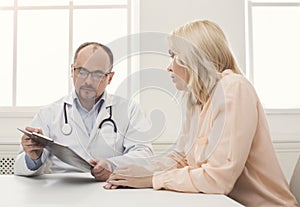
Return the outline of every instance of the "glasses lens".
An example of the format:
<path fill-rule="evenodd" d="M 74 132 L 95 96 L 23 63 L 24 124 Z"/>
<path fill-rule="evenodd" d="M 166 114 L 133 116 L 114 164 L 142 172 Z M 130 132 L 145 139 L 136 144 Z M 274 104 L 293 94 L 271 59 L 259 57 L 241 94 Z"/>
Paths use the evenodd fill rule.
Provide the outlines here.
<path fill-rule="evenodd" d="M 101 79 L 106 75 L 102 73 L 103 72 L 96 71 L 91 73 L 93 78 L 96 80 L 99 80 Z"/>
<path fill-rule="evenodd" d="M 87 77 L 89 73 L 86 69 L 82 68 L 78 68 L 77 71 L 78 69 L 78 73 L 79 77 L 84 78 L 86 78 Z"/>

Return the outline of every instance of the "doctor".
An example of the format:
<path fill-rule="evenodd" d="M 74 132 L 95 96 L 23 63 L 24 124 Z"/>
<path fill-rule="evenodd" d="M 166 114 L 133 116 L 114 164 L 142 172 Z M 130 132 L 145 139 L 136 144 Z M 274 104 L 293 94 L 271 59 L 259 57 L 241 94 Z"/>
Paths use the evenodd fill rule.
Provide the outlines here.
<path fill-rule="evenodd" d="M 150 123 L 146 120 L 138 106 L 120 97 L 108 94 L 105 90 L 106 86 L 110 83 L 114 75 L 112 70 L 113 60 L 113 54 L 109 48 L 99 43 L 93 42 L 89 42 L 81 45 L 76 51 L 74 57 L 74 62 L 71 67 L 73 82 L 75 90 L 68 96 L 61 99 L 56 102 L 41 109 L 34 118 L 30 127 L 26 127 L 26 130 L 43 134 L 52 138 L 57 142 L 68 146 L 96 167 L 90 171 L 97 181 L 105 181 L 116 167 L 126 164 L 135 163 L 145 164 L 152 155 L 152 150 L 150 138 L 143 137 L 143 132 L 147 131 L 150 127 Z M 29 176 L 47 173 L 76 172 L 80 172 L 80 170 L 61 161 L 47 150 L 35 142 L 27 136 L 23 134 L 21 142 L 21 149 L 15 161 L 14 172 L 17 175 L 24 175 Z"/>

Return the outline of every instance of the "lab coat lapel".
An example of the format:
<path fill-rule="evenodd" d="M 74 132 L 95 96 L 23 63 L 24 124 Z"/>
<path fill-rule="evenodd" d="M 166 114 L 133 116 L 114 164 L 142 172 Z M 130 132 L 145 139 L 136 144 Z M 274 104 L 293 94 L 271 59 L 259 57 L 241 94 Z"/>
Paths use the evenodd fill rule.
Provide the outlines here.
<path fill-rule="evenodd" d="M 100 123 L 105 119 L 109 117 L 109 113 L 107 109 L 107 107 L 111 106 L 112 104 L 112 97 L 109 95 L 105 94 L 105 100 L 101 108 L 96 120 L 95 124 L 91 133 L 90 140 L 91 143 L 93 139 L 95 139 L 96 136 L 99 128 Z"/>
<path fill-rule="evenodd" d="M 88 137 L 88 133 L 81 117 L 78 110 L 77 109 L 75 105 L 76 104 L 72 102 L 72 107 L 70 109 L 70 113 L 69 111 L 71 122 L 72 120 L 72 123 L 77 126 L 72 128 L 76 128 L 73 130 L 77 130 L 75 129 L 81 130 L 81 132 L 76 132 L 74 133 L 81 134 L 83 133 L 85 136 L 86 137 Z M 85 141 L 85 138 L 83 137 L 79 137 L 79 139 L 84 139 Z"/>

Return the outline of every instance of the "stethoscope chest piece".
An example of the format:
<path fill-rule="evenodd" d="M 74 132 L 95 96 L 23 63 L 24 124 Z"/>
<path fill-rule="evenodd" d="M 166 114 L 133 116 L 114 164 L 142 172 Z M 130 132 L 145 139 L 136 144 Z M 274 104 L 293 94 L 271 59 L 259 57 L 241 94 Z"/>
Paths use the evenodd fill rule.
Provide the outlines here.
<path fill-rule="evenodd" d="M 65 135 L 70 135 L 72 131 L 72 126 L 68 123 L 67 112 L 67 104 L 65 101 L 64 106 L 64 123 L 61 130 L 63 131 L 61 132 Z"/>
<path fill-rule="evenodd" d="M 70 135 L 72 131 L 72 128 L 70 124 L 66 123 L 65 123 L 62 128 L 62 133 L 65 135 Z"/>

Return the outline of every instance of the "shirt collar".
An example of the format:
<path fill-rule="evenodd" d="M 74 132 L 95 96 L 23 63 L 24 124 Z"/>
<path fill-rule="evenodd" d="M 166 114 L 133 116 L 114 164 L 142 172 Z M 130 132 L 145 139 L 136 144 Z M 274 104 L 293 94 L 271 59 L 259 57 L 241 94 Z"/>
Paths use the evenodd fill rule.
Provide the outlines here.
<path fill-rule="evenodd" d="M 91 110 L 96 110 L 98 114 L 99 112 L 101 108 L 101 107 L 105 101 L 106 97 L 106 93 L 108 92 L 104 91 L 100 98 L 95 104 Z M 80 108 L 82 110 L 88 112 L 87 109 L 84 108 L 81 104 L 75 90 L 73 90 L 71 95 L 73 102 L 73 103 L 77 108 L 78 109 Z"/>

